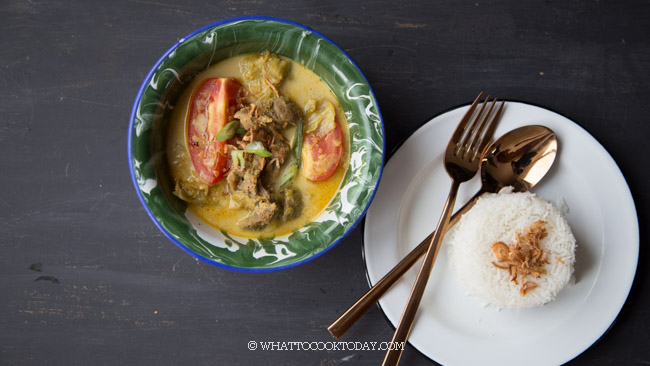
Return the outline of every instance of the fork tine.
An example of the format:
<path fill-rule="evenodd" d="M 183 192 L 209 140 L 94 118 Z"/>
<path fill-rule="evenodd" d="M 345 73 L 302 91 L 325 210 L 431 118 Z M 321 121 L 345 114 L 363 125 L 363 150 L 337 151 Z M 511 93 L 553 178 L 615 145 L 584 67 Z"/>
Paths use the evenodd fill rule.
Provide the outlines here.
<path fill-rule="evenodd" d="M 480 122 L 484 112 L 485 108 L 489 101 L 491 95 L 487 95 L 484 101 L 482 102 L 481 107 L 477 113 L 473 116 L 472 123 L 468 127 L 464 129 L 463 134 L 463 138 L 458 140 L 456 151 L 457 155 L 462 149 L 464 157 L 470 150 L 472 141 L 475 137 L 475 133 L 481 129 L 476 126 L 481 126 Z M 488 111 L 487 116 L 490 112 Z M 485 119 L 485 117 L 482 118 Z"/>
<path fill-rule="evenodd" d="M 484 109 L 487 104 L 490 104 L 489 108 L 485 114 L 477 116 L 477 120 L 474 125 L 473 124 L 474 129 L 470 130 L 471 139 L 467 142 L 466 147 L 467 152 L 474 151 L 481 140 L 482 135 L 496 103 L 496 97 L 490 102 L 488 97 L 483 105 Z"/>
<path fill-rule="evenodd" d="M 492 116 L 492 112 L 497 102 L 496 97 L 491 103 L 490 107 L 486 114 L 484 115 L 479 127 L 476 131 L 476 134 L 469 148 L 467 151 L 471 154 L 470 161 L 481 156 L 484 150 L 492 138 L 495 129 L 498 122 L 505 103 L 503 100 L 496 111 Z"/>
<path fill-rule="evenodd" d="M 491 122 L 489 123 L 484 135 L 485 136 L 478 150 L 481 155 L 485 149 L 488 145 L 491 139 L 493 138 L 494 132 L 499 121 L 504 107 L 505 101 L 501 101 L 501 102 L 497 110 L 493 116 Z M 496 103 L 496 98 L 495 101 Z"/>
<path fill-rule="evenodd" d="M 456 128 L 452 137 L 452 140 L 456 141 L 460 141 L 465 131 L 467 126 L 470 121 L 474 111 L 480 100 L 483 95 L 483 92 L 480 92 L 467 111 Z M 461 146 L 463 145 L 458 145 Z"/>

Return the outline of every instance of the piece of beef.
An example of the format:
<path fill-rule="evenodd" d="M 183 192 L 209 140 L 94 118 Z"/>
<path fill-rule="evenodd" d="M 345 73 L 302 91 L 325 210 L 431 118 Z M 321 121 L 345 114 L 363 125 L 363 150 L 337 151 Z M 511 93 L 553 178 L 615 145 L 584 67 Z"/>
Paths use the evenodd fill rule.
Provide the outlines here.
<path fill-rule="evenodd" d="M 233 116 L 235 119 L 239 120 L 240 124 L 244 129 L 249 130 L 254 127 L 255 123 L 253 119 L 253 112 L 256 106 L 252 105 L 248 105 L 238 110 Z"/>
<path fill-rule="evenodd" d="M 255 169 L 250 168 L 245 170 L 242 179 L 241 179 L 237 188 L 245 194 L 251 197 L 254 197 L 258 195 L 258 183 L 259 179 L 260 171 Z"/>
<path fill-rule="evenodd" d="M 230 207 L 235 208 L 244 207 L 250 209 L 254 209 L 258 202 L 262 200 L 267 200 L 271 197 L 266 189 L 261 185 L 260 177 L 264 164 L 264 158 L 253 154 L 248 154 L 247 159 L 244 166 L 233 167 L 228 174 L 226 178 L 229 187 L 230 197 L 231 198 Z"/>
<path fill-rule="evenodd" d="M 267 165 L 272 169 L 277 170 L 284 162 L 286 158 L 291 151 L 291 148 L 289 143 L 279 131 L 269 124 L 270 125 L 259 125 L 251 130 L 249 132 L 252 141 L 260 141 L 268 149 L 272 156 L 270 158 L 271 164 Z"/>
<path fill-rule="evenodd" d="M 229 207 L 233 209 L 243 208 L 252 209 L 255 205 L 257 201 L 256 197 L 251 197 L 247 194 L 240 190 L 241 183 L 243 180 L 243 174 L 241 170 L 235 169 L 231 169 L 226 178 L 228 185 L 230 196 L 230 200 Z"/>
<path fill-rule="evenodd" d="M 211 202 L 212 198 L 210 194 L 210 187 L 206 184 L 197 182 L 181 181 L 176 181 L 176 185 L 173 194 L 184 201 L 194 204 L 203 205 Z"/>
<path fill-rule="evenodd" d="M 241 173 L 238 169 L 232 168 L 234 169 L 231 169 L 226 177 L 226 180 L 231 191 L 233 190 L 237 190 L 237 188 L 242 177 Z"/>
<path fill-rule="evenodd" d="M 256 205 L 254 209 L 245 217 L 238 222 L 238 225 L 247 229 L 256 230 L 261 229 L 268 225 L 275 216 L 278 211 L 278 206 L 276 203 L 265 200 L 260 200 Z"/>
<path fill-rule="evenodd" d="M 300 191 L 296 189 L 289 187 L 282 192 L 282 221 L 288 221 L 300 216 L 303 208 L 303 204 L 302 195 Z"/>
<path fill-rule="evenodd" d="M 239 119 L 240 123 L 248 132 L 245 138 L 246 142 L 259 141 L 263 143 L 272 154 L 271 161 L 275 164 L 271 164 L 275 169 L 279 168 L 284 162 L 291 149 L 290 145 L 282 133 L 287 128 L 294 125 L 302 117 L 302 113 L 296 105 L 287 98 L 283 97 L 273 97 L 265 102 L 258 104 L 253 104 L 243 107 L 235 113 L 234 117 Z"/>
<path fill-rule="evenodd" d="M 265 183 L 270 185 L 291 151 L 290 143 L 282 134 L 287 127 L 294 125 L 302 117 L 302 113 L 298 107 L 287 98 L 275 96 L 270 98 L 263 102 L 248 105 L 238 110 L 234 116 L 247 131 L 246 135 L 237 143 L 238 149 L 244 149 L 250 142 L 261 142 L 271 154 L 268 165 L 266 159 L 251 153 L 245 154 L 246 164 L 233 166 L 227 178 L 231 200 L 229 205 L 234 208 L 246 208 L 252 211 L 238 223 L 241 227 L 252 229 L 259 229 L 267 225 L 282 208 L 282 219 L 286 220 L 296 217 L 302 209 L 302 201 L 301 196 L 293 191 L 282 196 L 273 198 L 264 186 Z M 264 171 L 264 180 L 260 177 Z"/>
<path fill-rule="evenodd" d="M 274 160 L 278 162 L 277 168 L 279 165 L 283 164 L 287 156 L 290 154 L 291 150 L 290 144 L 288 142 L 283 136 L 278 133 L 269 141 L 268 145 L 272 155 L 271 160 Z"/>
<path fill-rule="evenodd" d="M 246 158 L 244 166 L 239 165 L 233 167 L 226 178 L 228 184 L 230 196 L 230 208 L 244 208 L 250 210 L 248 215 L 237 223 L 242 227 L 248 229 L 260 229 L 267 225 L 275 216 L 279 208 L 278 204 L 271 201 L 270 193 L 265 189 L 261 182 L 260 176 L 265 164 L 264 158 L 253 154 L 246 154 Z"/>
<path fill-rule="evenodd" d="M 268 102 L 265 109 L 267 114 L 273 119 L 276 129 L 283 130 L 291 126 L 295 125 L 298 120 L 302 117 L 301 112 L 296 105 L 287 98 L 283 97 L 275 97 Z"/>

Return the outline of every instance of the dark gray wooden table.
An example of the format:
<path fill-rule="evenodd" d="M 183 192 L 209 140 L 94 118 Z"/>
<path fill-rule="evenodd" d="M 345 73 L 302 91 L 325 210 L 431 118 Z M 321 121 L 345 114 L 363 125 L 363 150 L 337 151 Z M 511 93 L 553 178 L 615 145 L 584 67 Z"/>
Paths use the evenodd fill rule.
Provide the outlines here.
<path fill-rule="evenodd" d="M 650 365 L 650 274 L 648 267 L 649 154 L 650 122 L 650 3 L 627 1 L 341 1 L 189 1 L 185 0 L 45 1 L 1 0 L 0 5 L 0 365 L 297 365 L 380 364 L 383 351 L 249 351 L 248 341 L 332 341 L 325 327 L 368 289 L 362 255 L 362 224 L 326 255 L 298 268 L 270 274 L 244 274 L 218 269 L 190 258 L 165 238 L 154 226 L 139 203 L 129 178 L 126 149 L 128 119 L 134 97 L 150 66 L 179 38 L 208 23 L 233 16 L 266 15 L 290 19 L 322 32 L 347 51 L 363 70 L 374 89 L 384 118 L 388 153 L 431 116 L 471 100 L 479 90 L 488 90 L 500 97 L 534 103 L 563 114 L 583 126 L 611 153 L 625 176 L 633 194 L 641 228 L 640 258 L 636 278 L 627 302 L 610 330 L 570 365 Z M 342 340 L 388 342 L 393 329 L 376 306 Z M 425 365 L 434 363 L 410 346 L 402 358 L 405 365 Z"/>

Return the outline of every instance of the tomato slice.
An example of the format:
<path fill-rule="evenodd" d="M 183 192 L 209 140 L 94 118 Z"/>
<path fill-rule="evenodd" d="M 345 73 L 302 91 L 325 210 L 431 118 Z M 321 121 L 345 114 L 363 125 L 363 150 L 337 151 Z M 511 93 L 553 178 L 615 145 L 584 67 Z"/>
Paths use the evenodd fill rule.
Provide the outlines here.
<path fill-rule="evenodd" d="M 228 158 L 224 153 L 225 141 L 217 141 L 215 137 L 220 130 L 231 120 L 235 110 L 237 99 L 241 84 L 232 78 L 211 78 L 202 82 L 192 95 L 190 102 L 190 108 L 187 116 L 186 129 L 187 143 L 192 163 L 201 180 L 210 186 L 224 178 L 229 169 Z"/>
<path fill-rule="evenodd" d="M 335 121 L 335 127 L 323 137 L 320 137 L 315 133 L 306 134 L 303 142 L 302 159 L 302 165 L 303 175 L 308 179 L 312 181 L 323 181 L 329 178 L 336 170 L 339 164 L 343 150 L 342 133 L 339 123 Z"/>

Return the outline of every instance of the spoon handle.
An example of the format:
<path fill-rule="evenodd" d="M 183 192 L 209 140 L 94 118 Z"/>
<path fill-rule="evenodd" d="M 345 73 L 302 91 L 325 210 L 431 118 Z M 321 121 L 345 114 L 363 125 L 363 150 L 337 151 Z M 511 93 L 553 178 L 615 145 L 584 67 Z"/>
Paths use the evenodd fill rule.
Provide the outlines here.
<path fill-rule="evenodd" d="M 378 301 L 389 288 L 410 269 L 427 250 L 432 238 L 435 234 L 435 231 L 429 235 L 415 248 L 407 255 L 390 271 L 372 287 L 344 313 L 327 328 L 330 334 L 338 339 L 346 333 L 350 328 L 354 324 Z M 461 216 L 472 208 L 479 196 L 486 192 L 482 187 L 470 200 L 451 217 L 448 227 L 450 228 L 457 223 Z"/>

